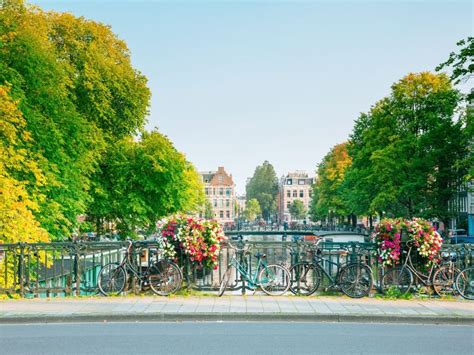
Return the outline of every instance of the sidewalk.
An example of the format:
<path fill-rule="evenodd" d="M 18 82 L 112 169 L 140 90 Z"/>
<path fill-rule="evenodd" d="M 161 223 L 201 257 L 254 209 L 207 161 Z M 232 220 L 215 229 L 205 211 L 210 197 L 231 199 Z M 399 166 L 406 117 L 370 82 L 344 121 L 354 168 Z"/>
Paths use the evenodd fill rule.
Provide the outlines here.
<path fill-rule="evenodd" d="M 150 296 L 138 297 L 94 297 L 8 300 L 0 301 L 0 323 L 25 323 L 123 321 L 317 321 L 340 322 L 378 322 L 468 324 L 474 325 L 474 302 L 459 300 L 448 301 L 432 299 L 422 300 L 389 300 L 369 298 L 353 299 L 342 297 L 297 297 L 291 296 L 275 297 L 255 295 L 253 296 L 225 296 L 221 298 L 210 296 L 194 297 L 154 297 Z"/>

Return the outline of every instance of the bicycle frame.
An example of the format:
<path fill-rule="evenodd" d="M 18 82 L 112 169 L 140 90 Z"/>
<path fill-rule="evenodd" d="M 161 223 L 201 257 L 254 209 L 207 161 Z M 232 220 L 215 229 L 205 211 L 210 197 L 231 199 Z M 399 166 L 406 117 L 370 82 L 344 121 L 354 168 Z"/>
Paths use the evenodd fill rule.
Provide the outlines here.
<path fill-rule="evenodd" d="M 262 267 L 266 267 L 266 262 L 261 258 L 257 258 L 257 266 L 255 271 L 252 276 L 250 270 L 250 266 L 246 267 L 240 263 L 234 255 L 230 260 L 230 265 L 234 267 L 240 274 L 243 279 L 247 282 L 250 287 L 255 288 L 259 286 L 258 279 L 258 274 Z"/>
<path fill-rule="evenodd" d="M 407 255 L 406 259 L 401 268 L 402 271 L 405 268 L 407 268 L 417 280 L 421 281 L 421 283 L 425 286 L 431 286 L 432 284 L 432 280 L 435 268 L 436 268 L 435 265 L 432 265 L 429 271 L 428 275 L 425 274 L 415 268 L 412 261 L 411 256 L 411 251 L 413 247 L 410 247 L 407 253 Z"/>
<path fill-rule="evenodd" d="M 339 277 L 339 273 L 342 266 L 338 263 L 330 260 L 318 255 L 315 253 L 312 258 L 312 260 L 313 264 L 321 266 L 320 267 L 320 268 L 326 276 L 330 282 L 331 283 L 330 287 L 337 285 L 337 281 Z M 336 265 L 336 274 L 334 278 L 331 275 L 327 270 L 326 266 L 325 268 L 325 263 L 329 263 L 331 267 Z"/>

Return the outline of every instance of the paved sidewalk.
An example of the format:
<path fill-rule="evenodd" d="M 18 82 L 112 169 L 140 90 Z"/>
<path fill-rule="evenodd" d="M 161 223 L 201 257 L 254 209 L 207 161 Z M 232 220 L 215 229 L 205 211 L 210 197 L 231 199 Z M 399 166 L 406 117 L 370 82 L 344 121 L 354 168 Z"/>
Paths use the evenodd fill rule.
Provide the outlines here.
<path fill-rule="evenodd" d="M 107 321 L 254 321 L 267 321 L 272 320 L 295 321 L 394 322 L 474 324 L 474 302 L 460 300 L 450 301 L 432 299 L 424 300 L 389 300 L 369 298 L 355 299 L 344 297 L 297 297 L 291 296 L 275 297 L 255 295 L 253 296 L 225 296 L 221 298 L 210 296 L 194 297 L 156 297 L 150 296 L 138 297 L 94 297 L 6 300 L 0 301 L 0 323 Z"/>

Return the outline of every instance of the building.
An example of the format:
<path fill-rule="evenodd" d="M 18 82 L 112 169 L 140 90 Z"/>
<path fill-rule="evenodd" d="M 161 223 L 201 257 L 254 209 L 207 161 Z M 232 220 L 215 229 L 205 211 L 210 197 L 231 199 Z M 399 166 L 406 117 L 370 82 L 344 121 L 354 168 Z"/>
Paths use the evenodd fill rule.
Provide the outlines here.
<path fill-rule="evenodd" d="M 309 210 L 311 198 L 311 188 L 315 179 L 309 177 L 307 173 L 303 171 L 294 171 L 296 172 L 291 172 L 284 176 L 280 179 L 279 188 L 277 199 L 278 219 L 279 223 L 292 222 L 292 218 L 289 209 L 294 200 L 302 200 L 307 212 Z M 306 216 L 306 221 L 309 219 Z"/>
<path fill-rule="evenodd" d="M 236 217 L 235 212 L 236 199 L 235 194 L 235 185 L 232 178 L 232 175 L 227 173 L 223 167 L 218 167 L 217 171 L 200 172 L 205 188 L 205 195 L 211 204 L 214 217 L 216 220 L 223 224 L 228 223 L 232 223 Z"/>

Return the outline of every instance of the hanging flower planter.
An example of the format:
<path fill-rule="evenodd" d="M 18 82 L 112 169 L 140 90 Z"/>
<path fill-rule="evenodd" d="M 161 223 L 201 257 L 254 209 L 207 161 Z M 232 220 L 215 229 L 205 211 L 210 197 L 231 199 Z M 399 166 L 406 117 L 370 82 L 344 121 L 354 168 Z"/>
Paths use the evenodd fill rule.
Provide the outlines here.
<path fill-rule="evenodd" d="M 185 258 L 189 259 L 193 265 L 203 267 L 216 269 L 218 265 L 218 260 L 221 244 L 226 238 L 222 228 L 218 222 L 213 220 L 207 220 L 189 216 L 181 215 L 174 215 L 160 220 L 157 225 L 158 239 L 160 243 L 164 256 L 174 260 L 182 265 Z"/>

